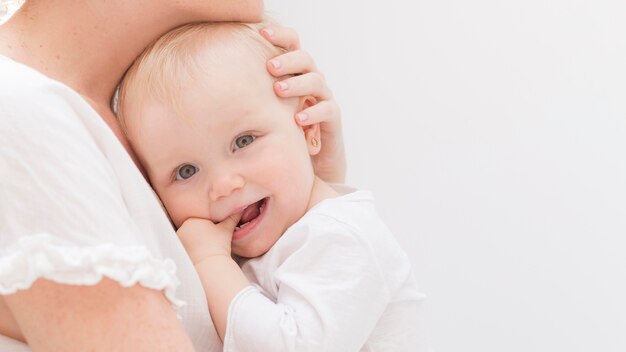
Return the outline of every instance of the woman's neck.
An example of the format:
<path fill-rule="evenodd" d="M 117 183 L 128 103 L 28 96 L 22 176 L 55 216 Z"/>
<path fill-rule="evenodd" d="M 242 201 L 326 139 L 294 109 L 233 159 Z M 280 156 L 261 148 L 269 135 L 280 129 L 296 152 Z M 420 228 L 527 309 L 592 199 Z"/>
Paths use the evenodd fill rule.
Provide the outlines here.
<path fill-rule="evenodd" d="M 146 10 L 144 1 L 26 1 L 24 7 L 12 18 L 0 28 L 0 53 L 29 66 L 69 86 L 85 97 L 98 111 L 107 107 L 120 78 L 135 58 L 152 40 L 183 22 L 165 8 Z M 113 6 L 127 8 L 115 10 Z"/>
<path fill-rule="evenodd" d="M 148 4 L 144 1 L 103 1 L 99 0 L 89 1 L 60 0 L 34 1 L 27 0 L 21 9 L 7 22 L 0 27 L 0 54 L 38 70 L 47 76 L 63 83 L 75 90 L 89 103 L 109 126 L 141 170 L 140 166 L 131 147 L 124 136 L 117 119 L 111 108 L 111 99 L 120 79 L 133 61 L 150 42 L 169 30 L 184 23 L 176 11 L 160 2 L 153 8 L 147 9 Z"/>

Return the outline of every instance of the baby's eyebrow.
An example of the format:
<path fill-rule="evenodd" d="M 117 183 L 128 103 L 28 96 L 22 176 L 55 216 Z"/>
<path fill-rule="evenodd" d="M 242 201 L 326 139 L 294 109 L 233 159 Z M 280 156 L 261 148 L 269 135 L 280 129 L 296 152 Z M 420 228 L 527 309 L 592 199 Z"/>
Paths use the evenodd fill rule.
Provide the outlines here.
<path fill-rule="evenodd" d="M 150 165 L 147 166 L 146 169 L 151 169 L 155 172 L 161 173 L 168 172 L 168 173 L 172 170 L 176 170 L 180 165 L 184 163 L 181 159 L 171 154 L 161 154 L 150 163 L 156 167 L 150 167 Z"/>
<path fill-rule="evenodd" d="M 167 166 L 171 169 L 170 165 L 175 164 L 171 155 L 164 155 L 162 154 L 158 156 L 160 157 L 155 158 L 152 163 L 160 167 L 160 169 L 165 167 L 163 166 Z"/>

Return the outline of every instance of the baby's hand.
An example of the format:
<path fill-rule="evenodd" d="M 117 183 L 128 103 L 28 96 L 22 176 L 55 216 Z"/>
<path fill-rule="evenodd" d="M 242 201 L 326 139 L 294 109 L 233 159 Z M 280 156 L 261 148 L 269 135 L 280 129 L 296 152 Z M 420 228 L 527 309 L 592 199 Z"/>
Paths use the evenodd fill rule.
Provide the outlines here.
<path fill-rule="evenodd" d="M 231 257 L 231 242 L 234 229 L 238 222 L 241 214 L 237 214 L 229 217 L 217 224 L 205 219 L 197 218 L 190 218 L 186 220 L 178 230 L 177 234 L 191 259 L 194 265 L 195 265 L 208 258 L 219 256 Z"/>

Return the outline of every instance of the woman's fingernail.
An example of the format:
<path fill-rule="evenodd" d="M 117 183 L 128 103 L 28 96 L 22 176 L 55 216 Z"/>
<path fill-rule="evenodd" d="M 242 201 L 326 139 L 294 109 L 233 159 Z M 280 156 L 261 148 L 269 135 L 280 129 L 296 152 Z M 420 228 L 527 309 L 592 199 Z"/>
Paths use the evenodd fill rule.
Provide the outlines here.
<path fill-rule="evenodd" d="M 269 61 L 272 66 L 276 69 L 277 69 L 281 68 L 282 64 L 279 60 L 271 60 Z"/>
<path fill-rule="evenodd" d="M 287 83 L 280 81 L 282 82 L 278 82 L 278 87 L 279 85 L 280 90 L 284 91 L 288 89 L 289 87 Z"/>
<path fill-rule="evenodd" d="M 269 37 L 273 37 L 274 33 L 274 31 L 273 30 L 268 28 L 263 28 L 265 29 L 260 30 L 264 33 Z"/>
<path fill-rule="evenodd" d="M 298 121 L 303 122 L 307 120 L 308 119 L 308 115 L 305 113 L 300 113 L 296 114 L 296 119 L 297 117 Z"/>

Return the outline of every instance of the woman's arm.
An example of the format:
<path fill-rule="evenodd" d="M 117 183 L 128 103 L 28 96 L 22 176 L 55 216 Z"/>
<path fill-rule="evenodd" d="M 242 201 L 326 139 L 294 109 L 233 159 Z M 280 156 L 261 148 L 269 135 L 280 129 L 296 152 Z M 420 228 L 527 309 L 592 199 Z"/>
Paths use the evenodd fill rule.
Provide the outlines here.
<path fill-rule="evenodd" d="M 138 285 L 126 288 L 111 280 L 105 279 L 93 286 L 78 286 L 58 284 L 47 280 L 39 279 L 29 289 L 4 297 L 31 349 L 36 352 L 49 351 L 194 351 L 193 346 L 190 341 L 170 304 L 160 291 L 148 289 Z"/>
<path fill-rule="evenodd" d="M 25 339 L 22 334 L 16 321 L 8 307 L 5 301 L 4 296 L 0 296 L 0 335 L 3 335 L 19 341 L 25 342 Z"/>
<path fill-rule="evenodd" d="M 297 32 L 289 28 L 277 26 L 270 26 L 261 30 L 261 34 L 270 42 L 275 45 L 289 50 L 289 52 L 269 60 L 267 64 L 268 71 L 274 76 L 296 75 L 275 83 L 274 88 L 277 95 L 281 97 L 312 96 L 316 99 L 317 103 L 296 114 L 295 119 L 302 126 L 320 123 L 324 146 L 318 155 L 313 157 L 315 172 L 319 177 L 328 182 L 341 183 L 345 181 L 347 167 L 343 140 L 340 108 L 333 96 L 332 92 L 327 85 L 323 75 L 318 71 L 312 57 L 300 48 L 299 40 Z"/>

